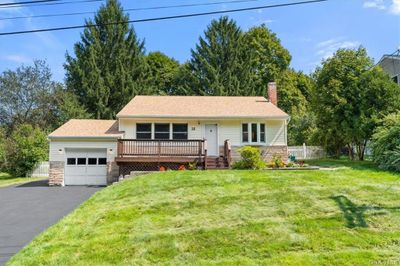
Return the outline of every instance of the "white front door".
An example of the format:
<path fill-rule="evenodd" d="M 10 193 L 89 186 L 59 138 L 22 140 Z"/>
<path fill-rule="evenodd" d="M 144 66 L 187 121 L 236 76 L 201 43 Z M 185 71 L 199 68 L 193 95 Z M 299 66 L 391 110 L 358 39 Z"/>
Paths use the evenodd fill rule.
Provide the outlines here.
<path fill-rule="evenodd" d="M 205 138 L 207 141 L 207 145 L 208 151 L 207 149 L 207 154 L 213 156 L 217 156 L 219 155 L 218 146 L 218 128 L 217 124 L 206 124 L 205 127 Z"/>
<path fill-rule="evenodd" d="M 66 160 L 65 165 L 64 184 L 67 185 L 107 185 L 107 158 L 106 149 L 66 149 Z"/>

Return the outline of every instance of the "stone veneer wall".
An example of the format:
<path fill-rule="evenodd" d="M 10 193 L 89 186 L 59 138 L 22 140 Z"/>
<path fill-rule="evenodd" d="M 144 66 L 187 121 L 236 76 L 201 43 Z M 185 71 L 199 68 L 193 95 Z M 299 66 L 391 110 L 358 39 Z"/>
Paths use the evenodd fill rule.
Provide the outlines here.
<path fill-rule="evenodd" d="M 119 173 L 119 167 L 116 162 L 108 162 L 107 165 L 107 184 L 112 184 L 114 182 L 118 181 Z"/>
<path fill-rule="evenodd" d="M 54 162 L 50 162 L 49 173 L 49 186 L 61 186 L 63 185 L 64 177 L 64 169 L 65 163 L 61 161 L 52 161 Z M 108 162 L 107 165 L 107 183 L 110 184 L 118 180 L 119 172 L 119 168 L 116 162 Z"/>
<path fill-rule="evenodd" d="M 274 155 L 281 156 L 282 160 L 285 162 L 289 161 L 288 160 L 288 150 L 287 146 L 281 145 L 283 146 L 256 146 L 261 150 L 262 156 L 266 162 L 272 161 L 271 160 Z M 243 146 L 232 146 L 232 152 L 231 150 L 232 159 L 233 161 L 240 160 L 240 153 L 237 151 Z M 224 146 L 220 146 L 220 155 L 224 155 Z"/>
<path fill-rule="evenodd" d="M 49 167 L 49 186 L 60 186 L 63 184 L 64 176 L 64 165 L 65 163 L 61 161 L 51 161 Z"/>

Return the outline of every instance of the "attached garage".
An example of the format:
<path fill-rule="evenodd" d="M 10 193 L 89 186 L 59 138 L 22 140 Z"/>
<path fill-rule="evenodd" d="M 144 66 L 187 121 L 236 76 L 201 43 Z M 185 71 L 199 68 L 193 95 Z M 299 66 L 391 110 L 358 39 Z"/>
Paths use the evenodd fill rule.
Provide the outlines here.
<path fill-rule="evenodd" d="M 115 120 L 71 120 L 49 135 L 50 142 L 49 157 L 50 164 L 49 175 L 49 185 L 69 186 L 70 185 L 107 185 L 118 179 L 119 174 L 119 169 L 116 164 L 115 159 L 117 152 L 117 139 L 122 137 L 123 133 L 118 131 L 118 125 Z"/>
<path fill-rule="evenodd" d="M 66 148 L 66 157 L 64 179 L 64 185 L 107 185 L 107 149 L 72 149 Z"/>

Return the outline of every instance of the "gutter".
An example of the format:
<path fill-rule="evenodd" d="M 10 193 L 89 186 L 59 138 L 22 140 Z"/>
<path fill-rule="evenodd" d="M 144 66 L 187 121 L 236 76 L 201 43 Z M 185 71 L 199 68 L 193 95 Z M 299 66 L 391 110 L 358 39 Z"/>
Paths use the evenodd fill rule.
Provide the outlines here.
<path fill-rule="evenodd" d="M 124 135 L 119 135 L 121 136 L 97 136 L 99 137 L 93 136 L 49 136 L 47 137 L 51 140 L 106 140 L 110 141 L 115 140 L 115 141 L 123 136 Z"/>
<path fill-rule="evenodd" d="M 231 120 L 252 119 L 264 119 L 279 120 L 291 118 L 290 117 L 289 115 L 283 116 L 238 116 L 210 117 L 188 116 L 181 116 L 159 115 L 151 115 L 143 116 L 137 115 L 139 116 L 131 115 L 121 115 L 116 117 L 119 119 L 129 118 L 144 119 L 149 119 L 147 118 L 155 119 L 159 118 L 166 119 L 178 119 L 203 120 Z"/>

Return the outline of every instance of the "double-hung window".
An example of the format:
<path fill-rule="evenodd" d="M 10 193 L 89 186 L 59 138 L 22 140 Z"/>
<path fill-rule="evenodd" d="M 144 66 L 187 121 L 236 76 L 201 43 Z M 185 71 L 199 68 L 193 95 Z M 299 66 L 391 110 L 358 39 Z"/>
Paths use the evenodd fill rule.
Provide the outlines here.
<path fill-rule="evenodd" d="M 187 140 L 188 138 L 188 125 L 186 124 L 173 124 L 173 131 L 172 138 L 175 140 Z"/>
<path fill-rule="evenodd" d="M 144 123 L 140 124 L 136 124 L 136 139 L 143 140 L 147 139 L 151 139 L 152 137 L 151 130 L 152 124 L 150 123 Z"/>
<path fill-rule="evenodd" d="M 156 123 L 154 127 L 155 130 L 154 139 L 159 140 L 168 140 L 170 137 L 170 124 L 166 123 L 158 124 Z"/>
<path fill-rule="evenodd" d="M 246 143 L 249 142 L 249 128 L 247 123 L 243 124 L 242 125 L 242 142 Z"/>
<path fill-rule="evenodd" d="M 242 142 L 245 143 L 262 144 L 266 142 L 266 131 L 265 124 L 261 123 L 243 123 L 242 126 Z"/>

